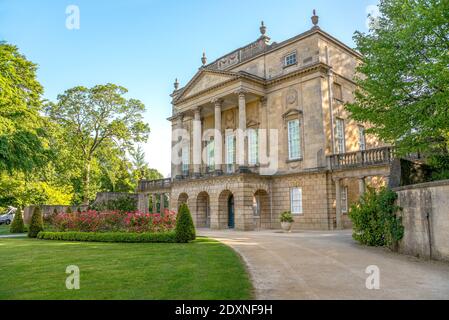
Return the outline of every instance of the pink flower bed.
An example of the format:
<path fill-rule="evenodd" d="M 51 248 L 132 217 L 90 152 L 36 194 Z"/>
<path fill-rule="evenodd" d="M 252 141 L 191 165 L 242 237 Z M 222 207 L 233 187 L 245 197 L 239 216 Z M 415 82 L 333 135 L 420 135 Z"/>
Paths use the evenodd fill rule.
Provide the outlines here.
<path fill-rule="evenodd" d="M 137 233 L 152 232 L 161 232 L 173 230 L 176 222 L 176 213 L 165 209 L 164 215 L 135 212 L 126 213 L 112 212 L 99 212 L 91 210 L 86 212 L 64 213 L 59 213 L 53 217 L 51 225 L 59 231 L 97 232 L 133 232 Z"/>

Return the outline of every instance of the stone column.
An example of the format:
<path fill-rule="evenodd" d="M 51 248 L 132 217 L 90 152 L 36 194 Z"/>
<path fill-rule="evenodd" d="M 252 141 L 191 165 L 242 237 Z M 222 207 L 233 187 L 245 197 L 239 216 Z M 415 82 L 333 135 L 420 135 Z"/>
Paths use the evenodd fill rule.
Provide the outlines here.
<path fill-rule="evenodd" d="M 152 212 L 153 214 L 157 213 L 157 199 L 155 194 L 150 195 L 152 196 Z"/>
<path fill-rule="evenodd" d="M 222 109 L 223 99 L 214 99 L 213 101 L 215 108 L 215 120 L 214 143 L 214 150 L 215 172 L 217 175 L 221 175 L 223 173 L 222 168 L 223 159 L 222 146 L 223 148 L 222 130 L 221 126 L 222 122 Z"/>
<path fill-rule="evenodd" d="M 239 124 L 237 138 L 237 162 L 239 166 L 239 172 L 246 172 L 248 169 L 247 141 L 246 134 L 246 92 L 240 89 L 237 93 L 238 97 L 239 115 Z"/>
<path fill-rule="evenodd" d="M 341 200 L 341 179 L 337 178 L 333 181 L 335 181 L 336 197 L 336 219 L 337 229 L 342 229 L 343 225 L 342 224 L 342 219 Z"/>
<path fill-rule="evenodd" d="M 181 147 L 179 146 L 177 150 L 178 154 L 173 155 L 178 158 L 177 159 L 176 163 L 174 163 L 174 178 L 176 179 L 180 179 L 182 178 L 182 174 L 181 153 Z M 182 128 L 183 115 L 179 115 L 176 119 L 175 128 L 176 132 L 177 130 L 178 132 L 173 134 L 172 140 L 174 144 L 178 144 L 179 143 L 179 130 L 183 129 Z"/>
<path fill-rule="evenodd" d="M 165 198 L 164 194 L 162 192 L 160 195 L 160 213 L 163 214 L 164 214 L 165 204 L 164 198 Z"/>
<path fill-rule="evenodd" d="M 199 107 L 194 110 L 193 131 L 193 157 L 194 177 L 196 178 L 200 177 L 201 173 L 202 155 L 202 139 L 201 116 L 201 108 Z"/>
<path fill-rule="evenodd" d="M 149 195 L 144 193 L 139 193 L 138 198 L 138 211 L 142 213 L 147 213 L 149 210 Z"/>
<path fill-rule="evenodd" d="M 359 180 L 359 196 L 361 199 L 362 195 L 366 192 L 366 186 L 365 177 L 360 177 Z"/>
<path fill-rule="evenodd" d="M 388 188 L 390 184 L 390 176 L 384 176 L 385 184 L 386 187 Z"/>

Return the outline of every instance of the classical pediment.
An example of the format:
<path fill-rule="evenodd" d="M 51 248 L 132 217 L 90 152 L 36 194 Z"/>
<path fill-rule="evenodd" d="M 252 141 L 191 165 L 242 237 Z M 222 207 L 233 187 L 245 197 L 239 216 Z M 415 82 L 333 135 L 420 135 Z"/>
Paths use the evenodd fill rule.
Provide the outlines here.
<path fill-rule="evenodd" d="M 230 72 L 220 72 L 209 70 L 203 70 L 205 69 L 199 71 L 191 81 L 187 85 L 177 100 L 179 100 L 190 97 L 208 89 L 231 80 L 238 79 L 238 74 Z"/>

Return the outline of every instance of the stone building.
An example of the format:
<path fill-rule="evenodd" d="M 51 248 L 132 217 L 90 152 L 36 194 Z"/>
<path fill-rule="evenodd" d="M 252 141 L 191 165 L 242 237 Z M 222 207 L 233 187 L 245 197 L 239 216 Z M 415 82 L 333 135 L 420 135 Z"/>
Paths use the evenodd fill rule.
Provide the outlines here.
<path fill-rule="evenodd" d="M 170 209 L 176 210 L 181 203 L 188 203 L 196 226 L 217 229 L 235 228 L 239 230 L 253 230 L 280 227 L 279 216 L 283 211 L 291 211 L 295 217 L 294 228 L 324 230 L 349 227 L 348 208 L 364 191 L 367 183 L 380 184 L 388 182 L 389 164 L 392 158 L 392 149 L 366 134 L 364 124 L 352 121 L 342 105 L 353 100 L 355 68 L 361 59 L 361 55 L 318 27 L 318 18 L 314 12 L 312 29 L 280 43 L 270 41 L 262 21 L 259 39 L 208 64 L 205 53 L 202 58 L 202 65 L 189 83 L 181 89 L 177 80 L 172 96 L 173 114 L 170 119 L 173 129 L 172 178 L 155 181 L 141 181 L 139 185 L 139 209 L 143 211 L 162 210 L 166 201 L 158 200 L 168 198 Z"/>

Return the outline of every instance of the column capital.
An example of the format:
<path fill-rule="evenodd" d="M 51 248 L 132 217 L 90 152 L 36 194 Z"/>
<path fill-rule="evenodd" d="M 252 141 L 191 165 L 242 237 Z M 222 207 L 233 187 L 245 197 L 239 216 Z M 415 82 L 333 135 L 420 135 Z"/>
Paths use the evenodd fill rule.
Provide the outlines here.
<path fill-rule="evenodd" d="M 194 118 L 197 120 L 199 120 L 201 113 L 202 107 L 200 106 L 196 106 L 198 107 L 194 107 L 193 110 L 194 114 Z"/>
<path fill-rule="evenodd" d="M 268 98 L 265 96 L 264 96 L 260 98 L 260 100 L 262 107 L 266 107 L 267 106 Z"/>
<path fill-rule="evenodd" d="M 239 98 L 245 98 L 245 97 L 248 92 L 242 88 L 239 89 L 234 92 L 237 96 L 238 95 Z"/>
<path fill-rule="evenodd" d="M 211 103 L 215 105 L 215 107 L 221 107 L 223 105 L 224 101 L 224 99 L 220 98 L 215 98 L 211 100 Z"/>

